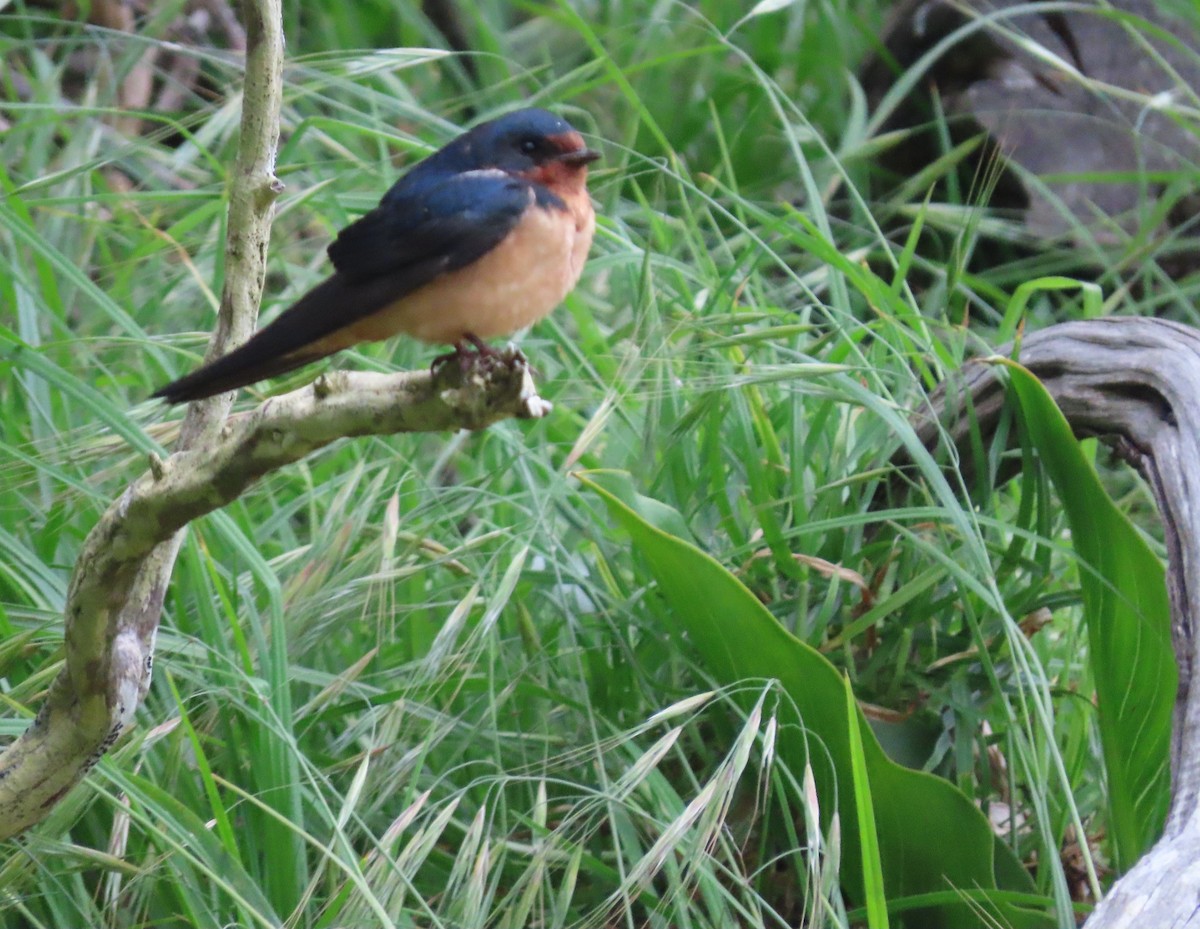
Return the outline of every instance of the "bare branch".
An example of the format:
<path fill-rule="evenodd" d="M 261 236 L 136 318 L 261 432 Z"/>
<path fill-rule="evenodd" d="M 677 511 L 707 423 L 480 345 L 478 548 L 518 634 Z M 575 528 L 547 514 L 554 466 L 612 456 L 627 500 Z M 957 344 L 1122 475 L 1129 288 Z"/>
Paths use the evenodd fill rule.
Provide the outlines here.
<path fill-rule="evenodd" d="M 150 461 L 150 469 L 112 504 L 87 537 L 77 562 L 68 595 L 65 667 L 33 725 L 0 756 L 0 839 L 11 837 L 38 821 L 77 783 L 129 723 L 148 686 L 154 637 L 183 525 L 234 500 L 257 479 L 343 437 L 483 428 L 504 417 L 536 418 L 545 415 L 551 406 L 537 396 L 524 360 L 512 354 L 501 362 L 482 364 L 464 374 L 455 363 L 442 366 L 435 377 L 426 372 L 386 375 L 340 372 L 324 376 L 311 386 L 265 402 L 256 410 L 227 420 L 217 437 L 194 450 Z"/>
<path fill-rule="evenodd" d="M 166 533 L 156 540 L 160 543 L 124 558 L 110 558 L 95 543 L 109 530 L 122 539 L 121 520 L 111 521 L 112 509 L 89 536 L 71 578 L 65 615 L 65 667 L 53 683 L 34 723 L 0 755 L 0 836 L 9 838 L 39 821 L 82 777 L 123 731 L 148 688 L 154 640 L 167 587 L 182 537 Z M 216 332 L 209 347 L 209 358 L 225 352 L 253 332 L 262 289 L 273 202 L 280 188 L 274 170 L 282 91 L 283 44 L 280 0 L 245 0 L 247 48 L 242 120 L 237 162 L 231 182 L 225 288 Z M 232 394 L 190 407 L 181 432 L 180 448 L 193 448 L 211 440 L 220 429 L 232 401 Z"/>
<path fill-rule="evenodd" d="M 247 37 L 245 74 L 238 154 L 230 184 L 226 250 L 226 276 L 218 318 L 205 361 L 220 357 L 247 340 L 254 331 L 266 273 L 266 261 L 274 203 L 282 187 L 274 172 L 282 102 L 282 72 L 284 48 L 280 0 L 247 0 L 242 5 Z M 180 441 L 180 448 L 188 448 L 217 427 L 232 405 L 233 394 L 225 394 L 189 406 Z"/>

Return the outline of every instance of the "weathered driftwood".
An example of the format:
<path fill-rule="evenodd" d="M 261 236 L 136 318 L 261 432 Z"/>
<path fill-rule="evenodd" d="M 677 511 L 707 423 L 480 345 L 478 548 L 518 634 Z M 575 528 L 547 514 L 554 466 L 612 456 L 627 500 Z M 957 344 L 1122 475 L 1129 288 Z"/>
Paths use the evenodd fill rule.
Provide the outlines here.
<path fill-rule="evenodd" d="M 1168 559 L 1167 574 L 1172 615 L 1172 637 L 1179 673 L 1172 739 L 1172 801 L 1163 837 L 1136 865 L 1116 882 L 1088 920 L 1086 929 L 1175 929 L 1200 926 L 1200 689 L 1191 690 L 1200 604 L 1200 330 L 1158 319 L 1111 318 L 1060 324 L 1024 337 L 1018 360 L 1042 380 L 1078 436 L 1102 436 L 1142 473 L 1152 490 L 1164 522 Z M 1004 387 L 993 365 L 969 365 L 948 391 L 939 392 L 934 401 L 939 417 L 950 410 L 949 439 L 966 449 L 971 417 L 954 415 L 968 399 L 982 434 L 990 434 L 1004 405 Z M 935 446 L 941 434 L 935 420 L 920 428 L 927 446 Z"/>

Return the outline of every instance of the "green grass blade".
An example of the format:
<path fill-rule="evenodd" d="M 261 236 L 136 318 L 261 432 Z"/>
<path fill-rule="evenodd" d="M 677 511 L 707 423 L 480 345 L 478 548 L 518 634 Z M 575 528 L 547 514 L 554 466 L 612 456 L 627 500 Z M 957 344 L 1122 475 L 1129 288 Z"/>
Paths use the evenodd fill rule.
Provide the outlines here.
<path fill-rule="evenodd" d="M 849 678 L 844 677 L 849 753 L 855 808 L 859 826 L 858 835 L 860 841 L 865 903 L 867 914 L 867 923 L 870 929 L 887 929 L 889 924 L 883 870 L 873 806 L 872 790 L 863 741 L 863 730 L 870 731 L 855 699 Z"/>

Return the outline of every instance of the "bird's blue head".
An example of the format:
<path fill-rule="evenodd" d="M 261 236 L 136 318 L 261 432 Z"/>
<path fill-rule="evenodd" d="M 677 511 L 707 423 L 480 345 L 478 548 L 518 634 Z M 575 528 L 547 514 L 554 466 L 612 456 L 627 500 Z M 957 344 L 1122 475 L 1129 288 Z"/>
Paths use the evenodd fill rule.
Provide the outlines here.
<path fill-rule="evenodd" d="M 545 175 L 586 172 L 586 165 L 600 157 L 599 153 L 588 149 L 581 135 L 568 122 L 546 110 L 538 108 L 524 108 L 483 123 L 463 134 L 423 163 L 441 170 L 466 171 L 493 168 L 538 181 Z"/>

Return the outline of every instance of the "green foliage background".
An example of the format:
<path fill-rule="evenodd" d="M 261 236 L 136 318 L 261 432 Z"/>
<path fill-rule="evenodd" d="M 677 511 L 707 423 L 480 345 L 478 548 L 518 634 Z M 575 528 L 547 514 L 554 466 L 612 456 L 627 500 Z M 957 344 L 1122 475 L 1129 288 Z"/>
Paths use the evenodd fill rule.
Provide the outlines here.
<path fill-rule="evenodd" d="M 193 525 L 166 606 L 154 683 L 138 725 L 40 828 L 0 850 L 0 923 L 11 926 L 814 926 L 879 923 L 839 882 L 848 843 L 809 773 L 774 751 L 780 729 L 798 727 L 787 690 L 768 679 L 720 681 L 602 501 L 571 474 L 583 468 L 632 471 L 636 491 L 677 513 L 677 532 L 729 568 L 790 634 L 834 663 L 872 713 L 891 757 L 949 780 L 996 823 L 998 839 L 1029 867 L 1036 893 L 1028 903 L 1068 926 L 1080 888 L 1107 880 L 1109 828 L 1085 626 L 1080 622 L 1082 567 L 1064 541 L 1063 515 L 1037 468 L 1001 490 L 944 476 L 929 459 L 907 497 L 873 509 L 899 445 L 913 446 L 909 416 L 968 353 L 995 343 L 1016 286 L 1064 267 L 1095 276 L 1106 313 L 1161 313 L 1194 322 L 1195 281 L 1165 276 L 1157 241 L 1026 246 L 1018 226 L 959 197 L 925 200 L 930 184 L 956 162 L 950 147 L 924 183 L 892 190 L 869 174 L 869 156 L 879 144 L 852 74 L 870 47 L 887 4 L 795 3 L 752 16 L 750 5 L 710 1 L 464 4 L 470 57 L 444 54 L 431 23 L 411 1 L 288 4 L 289 61 L 266 319 L 317 281 L 327 268 L 323 248 L 412 162 L 480 118 L 520 103 L 552 105 L 606 154 L 591 184 L 601 220 L 593 255 L 578 290 L 522 341 L 555 414 L 478 434 L 347 441 L 273 477 L 228 509 Z M 220 291 L 225 201 L 239 114 L 237 57 L 206 43 L 180 43 L 167 29 L 180 4 L 163 4 L 134 36 L 87 26 L 22 4 L 0 9 L 0 730 L 8 738 L 25 726 L 61 663 L 62 608 L 73 556 L 104 507 L 145 467 L 145 453 L 173 441 L 179 415 L 144 400 L 200 359 Z M 118 128 L 117 85 L 149 45 L 172 41 L 205 75 L 177 112 L 147 114 L 141 135 Z M 430 352 L 405 341 L 347 352 L 335 364 L 376 370 L 427 365 Z M 1031 328 L 1085 312 L 1076 291 L 1035 291 L 1024 313 Z M 1135 516 L 1146 517 L 1149 495 L 1124 472 L 1107 475 L 1109 490 Z M 950 901 L 889 900 L 895 925 Z M 301 384 L 312 370 L 243 393 L 243 401 Z M 1017 625 L 1025 617 L 1052 621 L 1034 635 Z M 986 232 L 991 263 L 972 260 Z"/>

